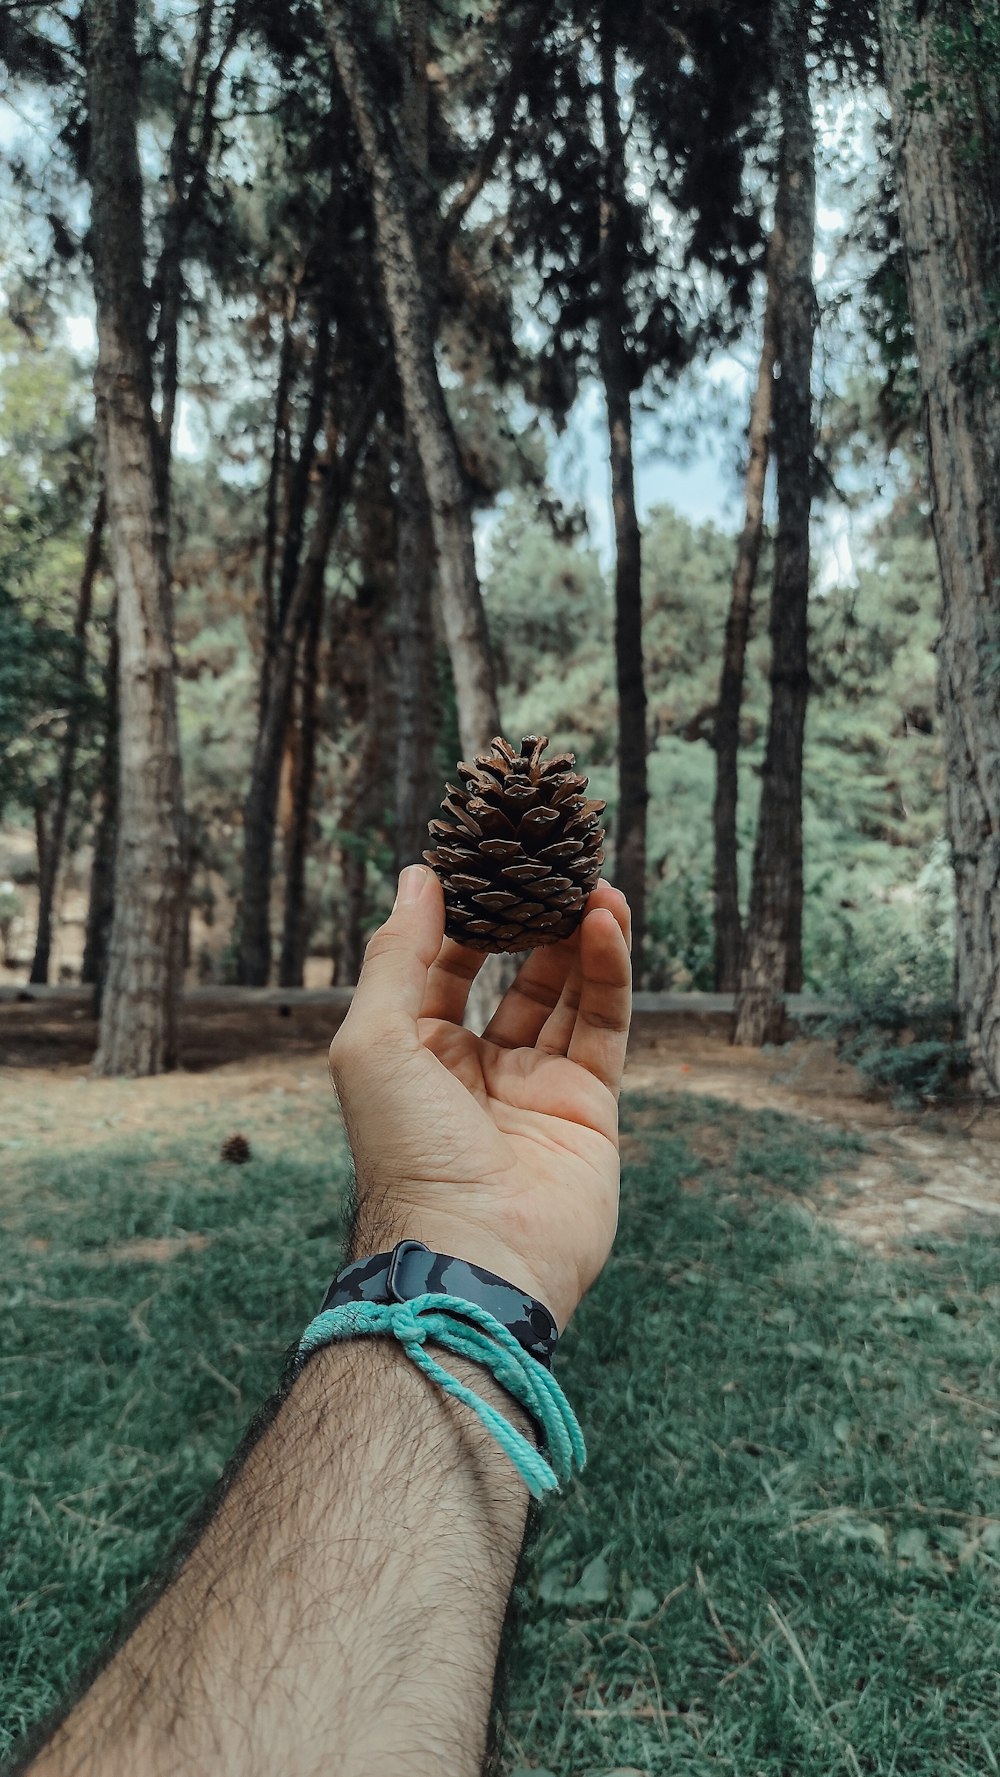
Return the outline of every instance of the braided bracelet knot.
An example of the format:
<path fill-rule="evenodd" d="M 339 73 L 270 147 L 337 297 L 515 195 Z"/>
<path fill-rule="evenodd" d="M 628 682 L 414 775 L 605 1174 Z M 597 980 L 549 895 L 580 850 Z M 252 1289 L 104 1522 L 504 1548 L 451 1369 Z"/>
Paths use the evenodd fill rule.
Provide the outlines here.
<path fill-rule="evenodd" d="M 586 1451 L 580 1426 L 561 1388 L 546 1367 L 524 1350 L 512 1333 L 482 1306 L 448 1294 L 429 1293 L 396 1303 L 351 1302 L 321 1312 L 305 1330 L 293 1359 L 293 1374 L 297 1374 L 312 1354 L 333 1342 L 371 1334 L 389 1334 L 398 1340 L 418 1367 L 448 1393 L 471 1407 L 500 1445 L 537 1499 L 585 1466 Z M 535 1420 L 546 1444 L 549 1461 L 499 1412 L 439 1365 L 425 1348 L 428 1338 L 459 1355 L 485 1365 L 499 1382 Z"/>

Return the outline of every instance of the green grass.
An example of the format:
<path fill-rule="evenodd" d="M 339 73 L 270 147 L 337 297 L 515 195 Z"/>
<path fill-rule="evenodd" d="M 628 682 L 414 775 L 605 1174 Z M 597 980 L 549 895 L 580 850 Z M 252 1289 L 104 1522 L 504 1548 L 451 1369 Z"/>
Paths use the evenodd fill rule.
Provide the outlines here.
<path fill-rule="evenodd" d="M 519 1592 L 521 1619 L 510 1689 L 508 1770 L 586 1777 L 617 1771 L 745 1777 L 820 1777 L 839 1772 L 915 1777 L 1000 1773 L 1000 1245 L 987 1236 L 884 1263 L 841 1245 L 794 1199 L 855 1162 L 849 1146 L 810 1125 L 685 1098 L 630 1110 L 650 1161 L 627 1172 L 616 1254 L 565 1336 L 557 1373 L 584 1426 L 590 1462 L 564 1498 L 547 1503 Z M 51 1705 L 158 1562 L 273 1382 L 340 1249 L 344 1151 L 306 1120 L 294 1154 L 271 1142 L 242 1170 L 203 1162 L 189 1145 L 109 1146 L 44 1164 L 26 1157 L 5 1225 L 0 1360 L 0 1725 L 8 1738 Z M 208 1245 L 157 1264 L 107 1258 L 109 1244 L 184 1232 L 210 1236 Z"/>

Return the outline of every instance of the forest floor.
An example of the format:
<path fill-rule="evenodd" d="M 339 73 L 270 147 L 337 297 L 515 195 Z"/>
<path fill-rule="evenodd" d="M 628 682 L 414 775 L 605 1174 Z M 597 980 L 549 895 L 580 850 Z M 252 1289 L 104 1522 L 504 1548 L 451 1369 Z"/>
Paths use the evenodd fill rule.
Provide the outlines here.
<path fill-rule="evenodd" d="M 623 1141 L 623 1158 L 642 1160 L 642 1125 L 656 1124 L 658 1097 L 688 1094 L 725 1106 L 794 1118 L 848 1137 L 828 1187 L 796 1196 L 843 1235 L 885 1254 L 932 1236 L 959 1236 L 984 1219 L 1000 1225 L 1000 1109 L 969 1101 L 907 1111 L 869 1093 L 855 1070 L 837 1059 L 832 1042 L 804 1038 L 764 1051 L 732 1047 L 726 1014 L 638 1014 L 633 1021 L 624 1091 L 635 1100 L 632 1134 Z M 342 1012 L 325 1002 L 240 1004 L 230 992 L 186 1006 L 182 1026 L 183 1067 L 174 1074 L 139 1081 L 94 1079 L 88 1072 L 97 1032 L 87 1006 L 76 995 L 0 1006 L 0 1180 L 5 1152 L 19 1161 L 53 1148 L 94 1146 L 114 1136 L 170 1136 L 182 1115 L 187 1132 L 204 1134 L 206 1158 L 226 1135 L 238 1130 L 266 1149 L 298 1105 L 312 1123 L 329 1102 L 326 1050 Z M 702 1121 L 699 1151 L 712 1160 L 711 1118 Z M 781 1180 L 762 1181 L 779 1194 Z"/>

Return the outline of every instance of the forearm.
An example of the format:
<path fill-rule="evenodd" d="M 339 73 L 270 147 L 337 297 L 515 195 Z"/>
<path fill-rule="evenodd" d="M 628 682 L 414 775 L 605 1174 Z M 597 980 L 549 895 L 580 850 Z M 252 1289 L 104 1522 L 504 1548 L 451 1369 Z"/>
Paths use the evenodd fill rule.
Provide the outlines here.
<path fill-rule="evenodd" d="M 342 1777 L 367 1777 L 378 1768 L 477 1777 L 483 1760 L 498 1644 L 527 1518 L 528 1489 L 473 1413 L 423 1376 L 393 1341 L 359 1337 L 314 1356 L 246 1461 L 181 1573 L 31 1767 L 34 1777 L 108 1777 L 128 1769 L 153 1777 L 337 1773 Z M 436 1350 L 438 1360 L 531 1436 L 530 1421 L 484 1369 Z"/>

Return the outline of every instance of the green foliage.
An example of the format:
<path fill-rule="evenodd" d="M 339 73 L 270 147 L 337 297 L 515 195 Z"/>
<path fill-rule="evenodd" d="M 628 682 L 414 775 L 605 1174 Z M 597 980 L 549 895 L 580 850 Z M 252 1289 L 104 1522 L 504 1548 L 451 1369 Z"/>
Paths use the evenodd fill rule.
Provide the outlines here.
<path fill-rule="evenodd" d="M 18 326 L 0 310 L 0 813 L 43 805 L 52 789 L 58 762 L 58 747 L 72 696 L 72 623 L 93 494 L 92 441 L 84 420 L 85 386 L 76 361 L 53 337 L 55 323 L 44 312 L 24 311 L 21 303 Z M 79 782 L 86 789 L 101 701 L 100 674 L 95 664 L 82 691 L 82 741 Z"/>
<path fill-rule="evenodd" d="M 953 881 L 946 846 L 939 841 L 919 877 L 912 898 L 900 908 L 878 907 L 864 923 L 844 930 L 829 959 L 826 989 L 839 1004 L 821 1028 L 837 1038 L 838 1048 L 872 1086 L 891 1090 L 902 1106 L 929 1102 L 951 1091 L 967 1069 L 969 1056 L 956 1035 L 953 999 L 954 935 Z"/>

